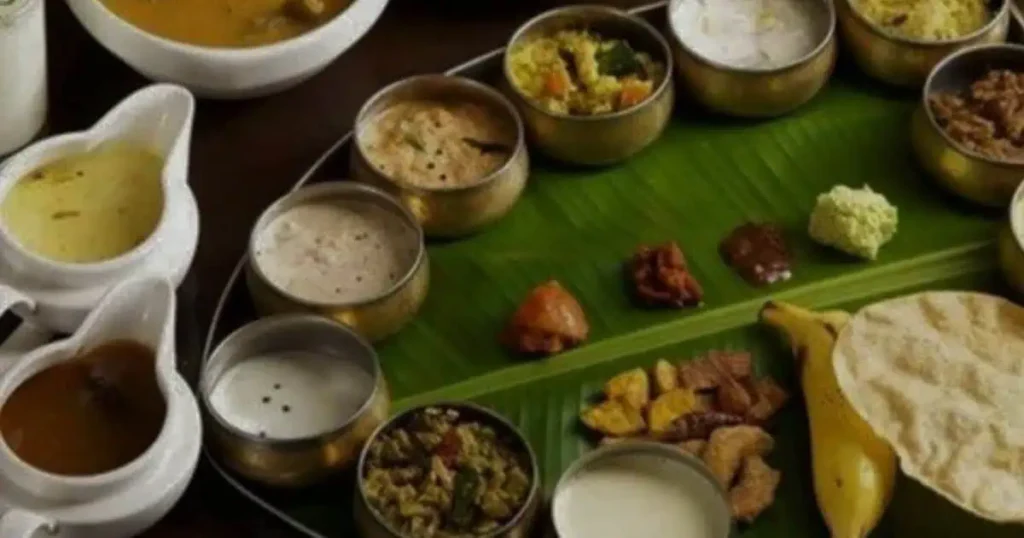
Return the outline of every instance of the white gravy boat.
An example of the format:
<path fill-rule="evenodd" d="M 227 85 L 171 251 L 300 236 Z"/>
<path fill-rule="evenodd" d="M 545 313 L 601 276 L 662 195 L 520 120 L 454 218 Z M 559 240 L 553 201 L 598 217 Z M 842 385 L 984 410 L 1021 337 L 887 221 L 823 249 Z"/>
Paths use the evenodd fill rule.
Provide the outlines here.
<path fill-rule="evenodd" d="M 26 250 L 0 220 L 0 309 L 5 310 L 13 304 L 19 304 L 17 313 L 51 330 L 68 333 L 75 329 L 111 285 L 128 277 L 150 274 L 167 276 L 179 284 L 192 260 L 198 235 L 198 222 L 194 197 L 187 183 L 191 134 L 195 105 L 194 97 L 183 87 L 167 84 L 154 84 L 137 91 L 118 104 L 88 130 L 58 135 L 40 141 L 13 155 L 0 169 L 0 201 L 24 175 L 53 160 L 88 151 L 111 140 L 127 140 L 143 144 L 164 158 L 162 177 L 164 205 L 160 220 L 152 234 L 133 250 L 112 259 L 94 263 L 68 263 L 51 260 Z M 194 223 L 182 225 L 183 213 L 189 212 Z"/>
<path fill-rule="evenodd" d="M 17 387 L 38 372 L 106 342 L 117 339 L 135 340 L 155 350 L 157 383 L 167 403 L 167 414 L 158 437 L 145 453 L 130 463 L 107 473 L 83 477 L 54 475 L 30 466 L 18 458 L 0 437 L 0 538 L 30 538 L 45 529 L 62 538 L 116 538 L 134 536 L 155 523 L 177 502 L 191 478 L 198 460 L 201 441 L 201 421 L 196 399 L 176 369 L 175 334 L 175 286 L 165 277 L 146 277 L 128 280 L 110 290 L 71 337 L 46 345 L 24 355 L 0 373 L 0 409 Z"/>

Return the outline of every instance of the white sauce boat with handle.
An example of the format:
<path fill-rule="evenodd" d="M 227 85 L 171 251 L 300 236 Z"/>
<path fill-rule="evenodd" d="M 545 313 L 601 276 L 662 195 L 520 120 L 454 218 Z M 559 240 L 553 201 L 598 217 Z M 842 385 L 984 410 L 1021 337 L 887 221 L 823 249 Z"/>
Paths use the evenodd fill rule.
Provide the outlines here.
<path fill-rule="evenodd" d="M 125 140 L 145 145 L 164 159 L 162 178 L 164 205 L 160 220 L 152 234 L 133 250 L 111 259 L 94 263 L 64 263 L 45 258 L 25 249 L 0 220 L 0 313 L 15 305 L 16 314 L 50 330 L 66 333 L 74 331 L 111 285 L 131 277 L 150 275 L 167 276 L 177 285 L 184 277 L 193 259 L 198 239 L 198 210 L 194 196 L 188 185 L 189 150 L 195 105 L 194 97 L 183 87 L 167 84 L 155 84 L 139 90 L 126 98 L 87 131 L 62 134 L 39 141 L 11 157 L 0 169 L 0 201 L 23 176 L 56 159 L 88 151 L 108 141 Z"/>
<path fill-rule="evenodd" d="M 138 534 L 162 518 L 179 499 L 194 473 L 201 446 L 201 418 L 195 397 L 176 369 L 175 332 L 175 293 L 173 284 L 163 277 L 145 277 L 127 281 L 113 288 L 83 322 L 78 331 L 69 338 L 46 345 L 24 355 L 13 364 L 0 364 L 0 402 L 0 408 L 18 386 L 40 371 L 111 340 L 131 339 L 155 350 L 157 383 L 166 401 L 167 413 L 158 437 L 142 456 L 115 470 L 98 475 L 79 477 L 54 475 L 30 466 L 18 458 L 0 437 L 0 538 L 27 538 L 44 535 L 42 531 L 65 538 L 122 538 Z"/>

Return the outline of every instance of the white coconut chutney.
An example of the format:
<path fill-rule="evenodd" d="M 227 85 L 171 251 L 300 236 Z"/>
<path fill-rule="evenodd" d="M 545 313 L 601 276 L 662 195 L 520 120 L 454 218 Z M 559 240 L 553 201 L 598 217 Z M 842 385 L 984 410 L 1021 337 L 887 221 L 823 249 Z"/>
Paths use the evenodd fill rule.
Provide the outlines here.
<path fill-rule="evenodd" d="M 254 258 L 256 264 L 267 280 L 284 291 L 302 300 L 315 303 L 345 304 L 362 302 L 381 296 L 393 288 L 415 265 L 420 245 L 419 233 L 398 214 L 374 203 L 362 200 L 327 200 L 300 205 L 289 209 L 277 216 L 256 236 Z"/>
<path fill-rule="evenodd" d="M 828 10 L 823 0 L 681 0 L 674 4 L 670 15 L 671 25 L 681 41 L 696 54 L 714 62 L 733 67 L 748 69 L 775 69 L 795 63 L 810 53 L 827 37 L 831 23 Z"/>
<path fill-rule="evenodd" d="M 253 357 L 242 361 L 227 370 L 216 383 L 210 394 L 210 406 L 227 423 L 247 433 L 260 437 L 281 440 L 310 437 L 333 431 L 348 422 L 361 408 L 371 396 L 374 386 L 373 376 L 358 365 L 334 357 L 308 352 L 283 352 Z"/>
<path fill-rule="evenodd" d="M 624 453 L 594 461 L 569 480 L 556 494 L 552 507 L 553 520 L 560 538 L 620 538 L 627 536 L 650 538 L 721 538 L 727 535 L 729 515 L 722 506 L 721 497 L 710 480 L 696 470 L 682 463 L 656 454 Z"/>

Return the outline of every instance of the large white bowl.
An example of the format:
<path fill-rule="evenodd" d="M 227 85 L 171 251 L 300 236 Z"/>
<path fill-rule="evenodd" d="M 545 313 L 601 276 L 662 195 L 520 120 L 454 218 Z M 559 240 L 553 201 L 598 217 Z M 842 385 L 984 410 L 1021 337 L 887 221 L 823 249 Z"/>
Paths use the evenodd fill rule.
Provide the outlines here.
<path fill-rule="evenodd" d="M 98 0 L 67 0 L 76 17 L 96 40 L 134 69 L 150 79 L 177 83 L 187 87 L 200 97 L 234 99 L 263 96 L 295 86 L 319 72 L 361 38 L 377 21 L 387 5 L 387 0 L 356 0 L 345 11 L 313 31 L 279 43 L 249 48 L 218 48 L 190 45 L 165 39 L 146 32 L 118 17 Z"/>

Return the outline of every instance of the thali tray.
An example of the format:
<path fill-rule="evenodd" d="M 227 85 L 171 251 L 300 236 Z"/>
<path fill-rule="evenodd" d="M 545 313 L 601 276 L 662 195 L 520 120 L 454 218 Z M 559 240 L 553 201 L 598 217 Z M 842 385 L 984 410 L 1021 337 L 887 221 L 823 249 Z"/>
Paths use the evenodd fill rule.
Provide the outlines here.
<path fill-rule="evenodd" d="M 493 407 L 520 427 L 537 453 L 544 485 L 549 492 L 562 469 L 592 445 L 578 425 L 578 411 L 611 374 L 665 357 L 690 357 L 711 349 L 748 349 L 757 357 L 757 367 L 794 387 L 792 360 L 775 335 L 756 326 L 756 313 L 768 296 L 815 308 L 855 307 L 886 297 L 919 290 L 952 288 L 1002 292 L 996 273 L 995 237 L 1003 214 L 980 211 L 943 193 L 920 171 L 913 158 L 908 134 L 911 115 L 920 93 L 886 89 L 841 60 L 826 90 L 792 115 L 769 121 L 743 121 L 711 115 L 681 96 L 673 119 L 660 141 L 623 164 L 605 169 L 570 169 L 535 156 L 527 191 L 509 216 L 478 235 L 463 240 L 428 244 L 432 267 L 431 291 L 415 322 L 377 347 L 398 410 L 437 400 L 471 400 Z M 837 184 L 859 186 L 867 182 L 899 208 L 899 232 L 874 263 L 856 262 L 816 245 L 806 236 L 806 219 L 817 195 Z M 591 324 L 591 339 L 582 347 L 547 360 L 533 361 L 511 355 L 498 344 L 497 334 L 528 289 L 550 278 L 559 279 L 583 304 Z M 815 507 L 810 478 L 806 418 L 799 402 L 782 412 L 772 463 L 784 476 L 775 506 L 739 535 L 757 537 L 828 537 Z M 667 311 L 636 310 L 623 290 L 622 265 L 638 244 L 677 240 L 705 293 L 705 305 L 697 310 Z M 243 494 L 302 533 L 317 538 L 356 536 L 351 520 L 352 476 L 300 491 L 273 491 L 248 482 L 212 461 L 223 477 Z M 785 227 L 795 256 L 792 280 L 762 290 L 750 287 L 721 262 L 716 245 L 731 229 L 746 220 L 772 221 Z M 959 536 L 966 532 L 997 537 L 1001 532 L 966 516 L 911 483 L 902 487 L 878 536 Z M 242 259 L 224 291 L 205 343 L 204 359 L 227 334 L 256 317 L 241 274 Z M 343 179 L 349 170 L 350 133 L 328 150 L 296 185 Z M 447 72 L 491 83 L 499 82 L 502 50 L 493 51 Z M 633 10 L 660 28 L 666 27 L 664 2 Z"/>

